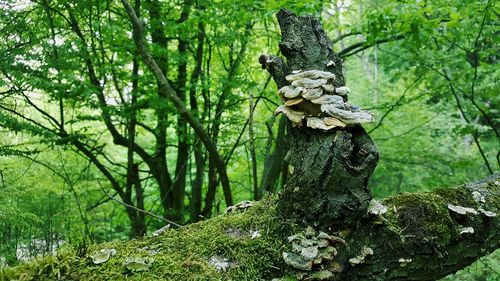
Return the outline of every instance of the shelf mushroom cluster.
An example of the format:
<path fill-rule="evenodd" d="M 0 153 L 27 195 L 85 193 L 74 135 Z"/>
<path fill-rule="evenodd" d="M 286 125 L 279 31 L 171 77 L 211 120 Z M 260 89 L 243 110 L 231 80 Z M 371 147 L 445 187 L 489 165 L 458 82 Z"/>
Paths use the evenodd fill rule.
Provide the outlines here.
<path fill-rule="evenodd" d="M 274 113 L 277 115 L 281 113 L 285 114 L 295 127 L 299 127 L 303 125 L 303 121 L 306 121 L 306 126 L 315 129 L 329 130 L 338 127 L 342 128 L 348 125 L 358 124 L 372 122 L 374 119 L 371 113 L 361 110 L 359 106 L 353 105 L 347 102 L 347 96 L 349 92 L 349 88 L 345 87 L 334 87 L 335 75 L 329 72 L 317 70 L 312 70 L 304 71 L 296 70 L 290 75 L 286 76 L 286 80 L 292 84 L 282 87 L 277 91 L 284 104 L 279 106 Z"/>

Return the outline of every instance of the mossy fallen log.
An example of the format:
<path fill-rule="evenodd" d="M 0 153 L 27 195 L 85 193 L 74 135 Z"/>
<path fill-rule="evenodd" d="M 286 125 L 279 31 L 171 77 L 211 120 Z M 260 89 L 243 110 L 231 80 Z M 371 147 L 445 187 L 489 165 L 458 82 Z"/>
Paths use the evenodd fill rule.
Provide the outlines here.
<path fill-rule="evenodd" d="M 500 247 L 500 174 L 483 181 L 467 184 L 460 187 L 439 189 L 429 193 L 408 193 L 398 194 L 385 199 L 369 210 L 365 217 L 360 219 L 356 225 L 348 229 L 333 229 L 327 234 L 345 240 L 345 244 L 338 244 L 333 260 L 327 260 L 309 270 L 296 269 L 285 262 L 282 253 L 294 251 L 289 236 L 306 231 L 302 222 L 285 219 L 275 209 L 277 198 L 268 196 L 247 209 L 233 212 L 208 220 L 177 229 L 171 229 L 156 237 L 147 237 L 126 242 L 121 241 L 92 245 L 85 248 L 65 247 L 54 256 L 47 256 L 10 268 L 0 269 L 0 280 L 270 280 L 274 279 L 293 280 L 300 278 L 339 280 L 435 280 L 452 273 Z M 95 264 L 95 258 L 103 249 L 116 251 L 105 261 Z"/>

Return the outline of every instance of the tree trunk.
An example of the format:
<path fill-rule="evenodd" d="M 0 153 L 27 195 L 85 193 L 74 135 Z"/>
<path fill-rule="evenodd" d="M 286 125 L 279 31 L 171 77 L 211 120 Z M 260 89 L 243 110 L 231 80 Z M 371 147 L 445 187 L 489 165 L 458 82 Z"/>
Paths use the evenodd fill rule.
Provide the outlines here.
<path fill-rule="evenodd" d="M 279 175 L 283 169 L 287 145 L 285 138 L 286 124 L 287 122 L 286 117 L 281 117 L 279 121 L 278 129 L 274 151 L 272 155 L 268 155 L 264 164 L 263 173 L 260 185 L 261 190 L 273 193 L 274 192 L 279 179 Z"/>
<path fill-rule="evenodd" d="M 194 152 L 196 170 L 194 182 L 192 182 L 191 191 L 190 212 L 191 222 L 197 222 L 200 218 L 202 203 L 202 191 L 204 179 L 204 175 L 205 159 L 202 144 L 197 138 L 192 145 Z M 193 112 L 194 117 L 201 121 L 200 118 L 198 103 L 196 94 L 197 84 L 202 73 L 202 69 L 204 40 L 204 26 L 201 20 L 198 24 L 197 45 L 196 53 L 195 57 L 196 61 L 196 65 L 191 76 L 191 84 L 189 94 L 190 105 Z M 198 9 L 203 9 L 202 7 L 198 7 Z"/>
<path fill-rule="evenodd" d="M 318 226 L 324 230 L 332 226 L 346 226 L 355 224 L 365 213 L 371 198 L 370 191 L 367 186 L 368 179 L 375 167 L 378 157 L 376 149 L 373 143 L 362 127 L 357 126 L 344 130 L 332 132 L 324 132 L 312 129 L 300 130 L 290 128 L 289 136 L 290 146 L 289 154 L 290 158 L 287 180 L 279 202 L 278 209 L 284 216 L 303 218 L 308 224 Z"/>
<path fill-rule="evenodd" d="M 309 224 L 319 226 L 323 229 L 340 225 L 354 225 L 366 211 L 371 197 L 367 184 L 378 160 L 378 152 L 371 139 L 361 126 L 356 125 L 345 129 L 333 130 L 326 132 L 308 128 L 289 128 L 288 139 L 290 146 L 288 154 L 289 166 L 287 178 L 277 209 L 287 218 L 302 218 Z M 289 11 L 282 9 L 277 15 L 282 33 L 282 40 L 280 44 L 281 51 L 287 59 L 287 63 L 278 57 L 263 55 L 260 59 L 262 66 L 270 72 L 279 88 L 289 84 L 284 77 L 294 70 L 314 70 L 329 71 L 335 75 L 334 87 L 340 87 L 345 85 L 342 73 L 342 64 L 340 58 L 332 51 L 331 44 L 318 20 L 310 16 L 298 17 Z"/>
<path fill-rule="evenodd" d="M 249 146 L 251 161 L 252 180 L 253 192 L 253 200 L 260 200 L 262 196 L 258 185 L 257 164 L 255 144 L 253 128 L 254 124 L 253 120 L 254 110 L 254 105 L 253 96 L 254 95 L 250 94 L 249 99 L 249 116 L 248 120 L 249 120 L 248 124 L 249 140 Z"/>
<path fill-rule="evenodd" d="M 165 88 L 161 86 L 161 83 L 157 81 L 157 91 L 159 102 L 159 106 L 155 108 L 155 112 L 157 123 L 154 133 L 156 142 L 154 155 L 152 158 L 152 163 L 151 172 L 157 183 L 160 193 L 160 199 L 164 212 L 165 217 L 171 218 L 171 209 L 173 205 L 172 187 L 172 183 L 166 159 L 166 146 L 167 148 L 166 131 L 168 126 L 167 121 L 168 115 L 166 110 L 167 98 L 168 93 Z M 149 13 L 149 19 L 151 22 L 151 34 L 152 44 L 158 45 L 163 50 L 168 49 L 169 42 L 164 33 L 164 26 L 162 22 L 160 13 L 161 6 L 158 0 L 151 0 L 147 2 L 147 9 Z M 164 52 L 160 54 L 155 54 L 155 60 L 164 76 L 167 76 L 168 72 L 169 64 L 167 55 Z M 137 51 L 140 55 L 140 50 Z"/>
<path fill-rule="evenodd" d="M 131 109 L 127 133 L 128 140 L 127 149 L 127 168 L 126 189 L 127 197 L 132 201 L 131 197 L 132 189 L 135 191 L 135 195 L 136 207 L 141 210 L 144 210 L 144 203 L 143 188 L 140 180 L 139 171 L 139 165 L 135 163 L 134 154 L 134 148 L 136 132 L 137 118 L 137 114 L 134 107 L 137 103 L 139 80 L 138 73 L 139 75 L 139 65 L 138 58 L 134 56 L 132 71 L 132 82 L 131 101 L 130 105 Z M 129 216 L 131 220 L 131 237 L 140 237 L 145 235 L 147 227 L 146 228 L 145 214 L 137 210 L 128 210 Z M 138 14 L 140 11 L 140 1 L 136 0 L 134 4 L 134 9 Z"/>

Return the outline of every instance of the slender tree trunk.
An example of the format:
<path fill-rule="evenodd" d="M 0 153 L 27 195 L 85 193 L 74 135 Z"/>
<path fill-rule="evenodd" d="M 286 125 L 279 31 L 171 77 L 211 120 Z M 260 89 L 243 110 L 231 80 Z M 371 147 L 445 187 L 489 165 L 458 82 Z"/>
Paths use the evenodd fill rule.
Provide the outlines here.
<path fill-rule="evenodd" d="M 191 218 L 191 222 L 195 222 L 200 219 L 202 202 L 202 192 L 205 170 L 204 172 L 205 160 L 202 144 L 199 140 L 195 140 L 192 145 L 194 150 L 195 164 L 196 171 L 194 180 L 191 187 L 191 200 L 190 204 Z M 197 46 L 195 59 L 196 61 L 196 65 L 191 76 L 190 101 L 190 105 L 194 116 L 199 120 L 200 118 L 198 103 L 196 94 L 197 84 L 201 75 L 202 71 L 204 39 L 205 38 L 203 22 L 202 24 L 201 20 L 198 24 Z M 202 6 L 197 9 L 202 9 Z"/>
<path fill-rule="evenodd" d="M 151 171 L 153 176 L 157 182 L 160 193 L 160 198 L 162 206 L 164 210 L 165 217 L 171 217 L 171 210 L 173 203 L 172 180 L 169 171 L 166 159 L 167 140 L 166 135 L 168 115 L 167 112 L 168 94 L 166 89 L 157 80 L 157 91 L 159 102 L 155 111 L 157 122 L 154 132 L 156 142 Z M 160 16 L 161 6 L 158 0 L 148 0 L 147 6 L 151 23 L 151 33 L 152 43 L 159 46 L 163 50 L 168 50 L 168 41 L 164 33 L 164 26 Z M 168 73 L 168 59 L 166 52 L 162 52 L 154 57 L 162 73 L 166 77 Z"/>
<path fill-rule="evenodd" d="M 285 161 L 284 160 L 287 150 L 287 143 L 285 139 L 286 126 L 288 121 L 284 117 L 280 117 L 274 152 L 269 156 L 269 160 L 265 163 L 262 177 L 260 185 L 260 189 L 269 192 L 274 192 L 283 169 L 286 169 Z"/>
<path fill-rule="evenodd" d="M 127 196 L 130 201 L 130 205 L 135 206 L 141 210 L 145 210 L 144 201 L 143 190 L 140 179 L 139 172 L 139 166 L 135 163 L 134 154 L 134 148 L 136 132 L 137 118 L 137 114 L 135 108 L 134 108 L 137 103 L 138 90 L 139 84 L 139 64 L 137 56 L 134 56 L 133 60 L 132 75 L 132 86 L 130 106 L 131 110 L 127 131 L 128 142 L 127 149 L 127 169 L 126 190 Z M 132 228 L 131 235 L 133 237 L 140 237 L 146 235 L 146 227 L 145 214 L 135 209 L 127 210 L 128 216 L 132 216 L 131 223 Z M 140 11 L 140 0 L 136 0 L 134 4 L 134 9 L 139 15 Z M 133 189 L 135 193 L 135 203 L 134 205 L 131 194 Z"/>
<path fill-rule="evenodd" d="M 145 210 L 143 188 L 139 176 L 139 166 L 135 163 L 133 167 L 134 179 L 135 203 L 135 204 L 139 210 Z M 134 228 L 134 237 L 140 237 L 146 235 L 147 229 L 145 215 L 145 213 L 137 210 L 136 209 L 135 214 L 137 222 Z"/>
<path fill-rule="evenodd" d="M 253 200 L 259 200 L 262 196 L 262 195 L 259 189 L 258 181 L 257 168 L 257 163 L 255 147 L 254 135 L 253 128 L 254 124 L 253 120 L 254 110 L 254 103 L 252 94 L 250 94 L 249 99 L 249 122 L 248 126 L 249 138 L 249 146 L 251 161 L 252 178 L 253 192 Z"/>
<path fill-rule="evenodd" d="M 189 150 L 187 124 L 182 116 L 178 114 L 177 119 L 177 142 L 178 140 L 176 167 L 173 182 L 173 209 L 174 211 L 172 219 L 182 224 L 184 216 L 184 202 L 186 182 L 187 166 L 189 155 Z M 186 104 L 187 63 L 187 52 L 188 42 L 182 38 L 183 34 L 179 39 L 178 46 L 179 60 L 177 78 L 177 93 L 180 100 Z M 179 24 L 183 24 L 188 19 L 191 6 L 190 1 L 185 1 L 180 18 L 177 22 Z"/>
<path fill-rule="evenodd" d="M 208 189 L 205 195 L 205 204 L 203 209 L 202 214 L 205 217 L 210 217 L 212 213 L 212 210 L 215 198 L 216 190 L 218 183 L 218 179 L 216 171 L 214 164 L 215 164 L 212 159 L 209 159 L 208 180 Z"/>
<path fill-rule="evenodd" d="M 277 118 L 273 115 L 267 123 L 266 121 L 266 126 L 268 131 L 268 135 L 264 152 L 265 156 L 263 166 L 263 170 L 260 183 L 259 182 L 259 187 L 261 191 L 264 191 L 263 186 L 262 184 L 271 164 L 273 149 L 272 151 L 274 140 L 275 142 L 274 136 L 273 129 L 276 119 Z"/>

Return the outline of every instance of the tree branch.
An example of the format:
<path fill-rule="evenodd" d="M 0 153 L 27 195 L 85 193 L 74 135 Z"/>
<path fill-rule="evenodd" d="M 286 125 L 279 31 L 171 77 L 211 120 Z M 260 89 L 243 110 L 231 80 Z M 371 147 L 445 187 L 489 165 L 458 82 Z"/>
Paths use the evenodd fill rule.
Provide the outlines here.
<path fill-rule="evenodd" d="M 363 42 L 356 43 L 342 50 L 338 53 L 339 57 L 343 58 L 344 59 L 355 54 L 360 52 L 364 50 L 379 44 L 395 41 L 403 39 L 406 35 L 402 34 L 400 35 L 396 35 L 386 38 L 376 40 L 372 42 L 365 41 Z"/>

